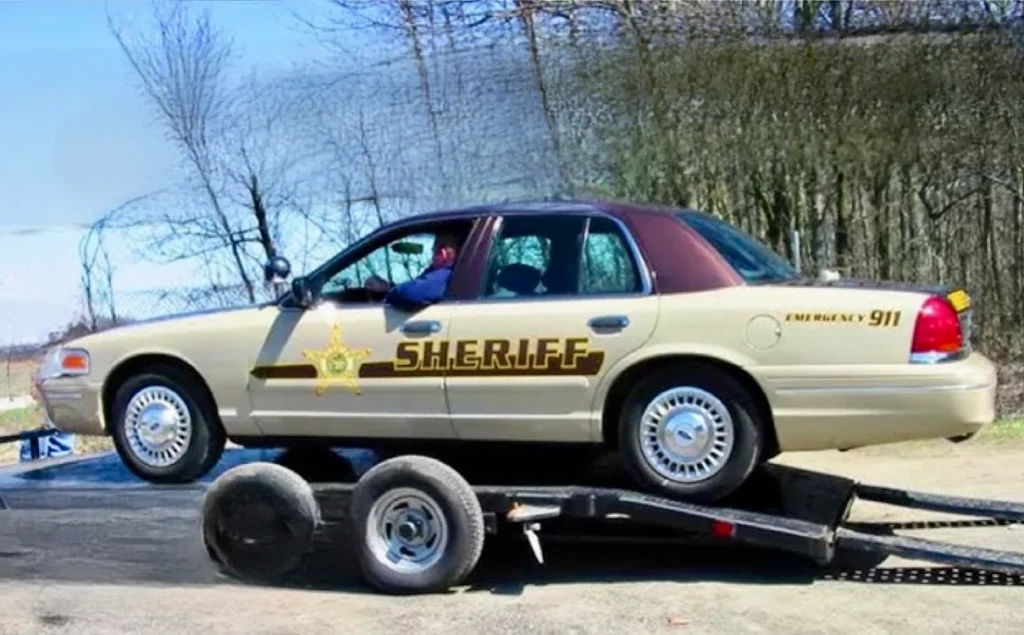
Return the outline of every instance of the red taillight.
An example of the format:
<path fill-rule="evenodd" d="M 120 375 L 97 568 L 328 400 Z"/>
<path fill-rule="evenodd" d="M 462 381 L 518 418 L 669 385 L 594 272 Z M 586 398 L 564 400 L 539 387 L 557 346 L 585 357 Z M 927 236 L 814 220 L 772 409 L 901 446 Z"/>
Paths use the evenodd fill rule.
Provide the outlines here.
<path fill-rule="evenodd" d="M 963 337 L 959 317 L 955 309 L 946 299 L 936 296 L 932 296 L 927 299 L 918 313 L 913 334 L 911 349 L 911 354 L 954 353 L 960 351 L 963 346 Z"/>
<path fill-rule="evenodd" d="M 731 523 L 720 520 L 715 520 L 712 524 L 711 532 L 714 537 L 719 538 L 732 538 L 735 534 L 735 526 Z"/>

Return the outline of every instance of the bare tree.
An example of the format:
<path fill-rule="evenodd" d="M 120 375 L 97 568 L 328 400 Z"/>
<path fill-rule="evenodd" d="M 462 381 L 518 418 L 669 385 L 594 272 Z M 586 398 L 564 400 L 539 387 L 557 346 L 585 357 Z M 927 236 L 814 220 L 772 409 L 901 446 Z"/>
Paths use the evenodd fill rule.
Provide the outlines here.
<path fill-rule="evenodd" d="M 125 30 L 108 15 L 109 27 L 169 135 L 182 154 L 197 205 L 187 199 L 157 215 L 158 223 L 148 222 L 151 252 L 169 260 L 190 260 L 202 263 L 212 286 L 240 284 L 250 302 L 256 300 L 255 278 L 265 261 L 280 254 L 286 221 L 309 222 L 300 189 L 310 170 L 308 164 L 318 151 L 296 151 L 295 136 L 298 121 L 302 116 L 292 79 L 267 79 L 254 71 L 239 81 L 232 80 L 232 41 L 213 25 L 206 11 L 193 15 L 184 2 L 154 3 L 152 35 L 149 28 Z"/>
<path fill-rule="evenodd" d="M 189 258 L 214 250 L 225 249 L 229 252 L 239 280 L 244 286 L 250 301 L 255 301 L 254 286 L 245 263 L 239 228 L 231 219 L 222 201 L 222 177 L 215 154 L 215 141 L 227 120 L 231 103 L 226 74 L 231 55 L 231 42 L 212 24 L 206 12 L 193 19 L 184 4 L 176 2 L 168 4 L 154 3 L 155 38 L 139 30 L 127 36 L 108 13 L 108 26 L 164 124 L 172 141 L 180 148 L 209 207 L 208 211 L 169 221 L 170 238 L 186 238 L 175 242 L 181 258 Z"/>
<path fill-rule="evenodd" d="M 89 328 L 94 331 L 99 329 L 104 323 L 117 324 L 121 317 L 118 312 L 114 281 L 115 268 L 112 262 L 106 241 L 109 234 L 125 228 L 133 224 L 129 217 L 132 210 L 163 192 L 159 190 L 132 198 L 111 209 L 94 222 L 88 226 L 78 245 L 80 269 L 79 281 L 84 303 L 85 319 Z"/>

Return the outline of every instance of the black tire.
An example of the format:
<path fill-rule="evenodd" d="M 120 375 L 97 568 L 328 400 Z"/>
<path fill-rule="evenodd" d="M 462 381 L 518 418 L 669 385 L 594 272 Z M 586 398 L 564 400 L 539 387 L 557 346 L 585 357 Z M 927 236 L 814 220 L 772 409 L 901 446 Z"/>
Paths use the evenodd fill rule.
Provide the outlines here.
<path fill-rule="evenodd" d="M 112 418 L 108 425 L 116 449 L 123 463 L 134 475 L 149 482 L 161 484 L 177 484 L 193 482 L 208 473 L 221 458 L 226 442 L 225 434 L 216 416 L 215 406 L 191 374 L 174 365 L 157 365 L 129 378 L 120 386 L 115 394 L 111 410 Z M 126 410 L 134 394 L 148 387 L 164 387 L 174 392 L 185 404 L 192 422 L 192 435 L 186 450 L 176 461 L 168 465 L 159 467 L 146 464 L 132 451 L 125 426 Z"/>
<path fill-rule="evenodd" d="M 204 495 L 201 507 L 201 534 L 207 553 L 220 570 L 235 578 L 258 582 L 274 581 L 296 570 L 312 546 L 315 532 L 321 523 L 320 509 L 310 485 L 293 471 L 272 463 L 261 462 L 238 466 L 224 473 L 214 481 Z"/>
<path fill-rule="evenodd" d="M 619 449 L 627 469 L 640 486 L 670 497 L 697 502 L 712 502 L 727 496 L 741 486 L 751 474 L 761 459 L 764 435 L 763 426 L 758 409 L 753 399 L 740 383 L 727 373 L 712 366 L 699 363 L 680 363 L 657 371 L 644 378 L 628 395 L 620 414 L 619 428 Z M 685 386 L 698 388 L 714 396 L 725 406 L 733 425 L 733 448 L 718 472 L 703 480 L 691 482 L 676 482 L 660 474 L 649 464 L 642 451 L 639 430 L 642 416 L 649 402 L 665 390 Z"/>
<path fill-rule="evenodd" d="M 482 510 L 473 489 L 460 474 L 444 463 L 428 457 L 410 455 L 392 458 L 376 465 L 364 474 L 353 491 L 351 509 L 356 556 L 365 581 L 379 591 L 392 594 L 443 592 L 462 582 L 478 562 L 484 543 L 484 524 Z M 434 503 L 447 528 L 447 543 L 432 563 L 420 569 L 401 571 L 384 563 L 376 554 L 373 545 L 382 529 L 375 518 L 374 505 L 400 488 L 414 490 L 421 496 L 425 494 Z M 397 531 L 397 526 L 391 525 L 391 532 Z"/>

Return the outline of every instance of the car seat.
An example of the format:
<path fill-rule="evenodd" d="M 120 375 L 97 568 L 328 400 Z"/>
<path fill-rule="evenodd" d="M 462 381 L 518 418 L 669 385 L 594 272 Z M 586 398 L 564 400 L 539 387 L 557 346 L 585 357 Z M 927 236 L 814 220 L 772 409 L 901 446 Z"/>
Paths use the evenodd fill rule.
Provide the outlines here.
<path fill-rule="evenodd" d="M 553 295 L 565 295 L 577 293 L 577 288 L 574 272 L 553 264 L 543 273 L 541 281 L 546 289 L 546 294 Z"/>
<path fill-rule="evenodd" d="M 496 278 L 497 285 L 520 296 L 535 295 L 541 279 L 541 272 L 532 266 L 521 263 L 512 263 L 502 268 Z"/>

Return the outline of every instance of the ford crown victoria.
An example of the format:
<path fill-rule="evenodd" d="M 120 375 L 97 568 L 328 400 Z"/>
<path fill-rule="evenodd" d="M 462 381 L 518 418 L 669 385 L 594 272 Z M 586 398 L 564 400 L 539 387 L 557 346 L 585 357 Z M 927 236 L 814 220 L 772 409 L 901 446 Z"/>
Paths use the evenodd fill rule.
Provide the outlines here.
<path fill-rule="evenodd" d="M 371 449 L 402 441 L 418 451 L 473 442 L 584 444 L 617 452 L 639 485 L 681 498 L 710 501 L 728 495 L 747 479 L 757 464 L 781 452 L 848 448 L 918 439 L 969 437 L 994 419 L 995 366 L 970 346 L 971 299 L 961 288 L 799 277 L 785 260 L 741 230 L 702 212 L 620 204 L 560 202 L 485 206 L 419 215 L 387 225 L 350 246 L 307 275 L 293 278 L 290 291 L 271 303 L 147 321 L 85 336 L 51 350 L 37 378 L 47 414 L 59 430 L 112 437 L 123 462 L 139 477 L 155 482 L 187 482 L 201 477 L 218 461 L 227 438 L 243 445 L 286 446 L 300 442 Z M 391 285 L 402 285 L 429 271 L 439 235 L 452 245 L 452 256 L 438 300 L 415 305 L 392 301 Z M 288 275 L 283 260 L 269 270 Z"/>

